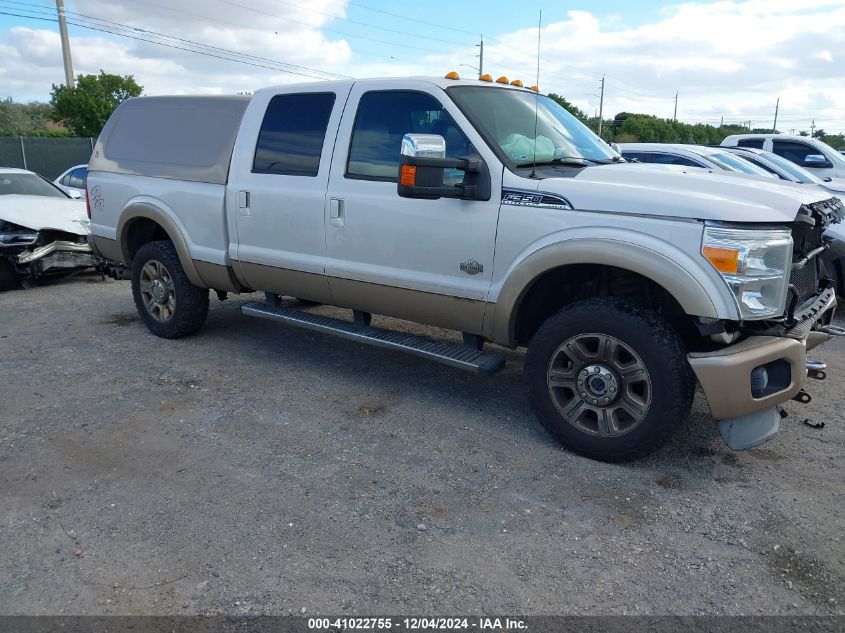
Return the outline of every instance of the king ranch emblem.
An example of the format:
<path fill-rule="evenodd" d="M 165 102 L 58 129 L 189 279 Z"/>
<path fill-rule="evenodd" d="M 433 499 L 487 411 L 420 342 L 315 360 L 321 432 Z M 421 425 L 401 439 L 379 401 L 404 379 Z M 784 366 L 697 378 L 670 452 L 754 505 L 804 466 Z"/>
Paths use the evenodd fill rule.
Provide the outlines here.
<path fill-rule="evenodd" d="M 460 270 L 470 275 L 474 275 L 479 273 L 483 271 L 483 266 L 475 260 L 471 259 L 460 264 Z"/>

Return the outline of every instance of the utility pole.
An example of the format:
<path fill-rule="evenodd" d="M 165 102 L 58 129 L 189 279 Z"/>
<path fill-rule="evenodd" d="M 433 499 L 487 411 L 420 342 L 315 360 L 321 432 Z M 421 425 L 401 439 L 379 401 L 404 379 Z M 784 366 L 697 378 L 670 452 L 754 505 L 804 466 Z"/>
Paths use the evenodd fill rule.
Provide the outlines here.
<path fill-rule="evenodd" d="M 480 37 L 480 44 L 478 45 L 480 50 L 479 57 L 479 80 L 483 74 L 483 63 L 484 49 L 483 34 Z"/>
<path fill-rule="evenodd" d="M 814 134 L 815 126 L 816 128 L 815 123 L 813 118 L 810 128 L 811 128 L 810 138 L 815 138 Z"/>
<path fill-rule="evenodd" d="M 74 87 L 74 79 L 70 47 L 63 0 L 56 0 L 56 4 L 62 48 L 64 67 L 66 85 L 69 89 Z"/>
<path fill-rule="evenodd" d="M 600 105 L 599 105 L 598 135 L 601 139 L 602 130 L 602 126 L 603 108 L 603 101 L 605 85 L 605 76 L 603 75 L 601 82 Z"/>
<path fill-rule="evenodd" d="M 776 103 L 776 107 L 773 126 L 772 131 L 772 133 L 776 133 L 778 112 L 779 108 L 779 98 L 778 98 Z"/>
<path fill-rule="evenodd" d="M 678 96 L 678 92 L 676 92 L 675 99 L 674 113 L 673 117 L 673 121 L 677 122 L 677 116 Z"/>
<path fill-rule="evenodd" d="M 720 128 L 723 127 L 724 127 L 724 116 L 721 116 L 720 124 Z"/>

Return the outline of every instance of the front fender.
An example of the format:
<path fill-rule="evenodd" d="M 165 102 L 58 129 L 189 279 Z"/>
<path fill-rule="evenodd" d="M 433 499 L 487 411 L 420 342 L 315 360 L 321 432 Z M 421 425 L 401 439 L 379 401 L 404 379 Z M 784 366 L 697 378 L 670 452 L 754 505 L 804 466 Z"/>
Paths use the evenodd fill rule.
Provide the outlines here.
<path fill-rule="evenodd" d="M 671 243 L 654 236 L 632 231 L 612 230 L 602 226 L 602 236 L 590 235 L 590 228 L 573 229 L 554 235 L 524 252 L 508 272 L 495 299 L 491 301 L 493 309 L 488 311 L 484 326 L 485 335 L 495 341 L 508 346 L 516 345 L 515 334 L 516 319 L 521 302 L 530 288 L 544 273 L 563 266 L 579 264 L 592 264 L 612 266 L 640 274 L 661 286 L 675 299 L 687 314 L 703 317 L 737 320 L 739 316 L 736 304 L 726 285 L 712 266 L 696 252 L 694 257 Z"/>
<path fill-rule="evenodd" d="M 205 285 L 194 263 L 184 236 L 186 232 L 184 226 L 179 222 L 174 213 L 159 201 L 139 198 L 129 202 L 121 213 L 117 225 L 116 233 L 123 260 L 127 265 L 131 265 L 131 259 L 128 248 L 128 231 L 132 222 L 140 218 L 145 218 L 153 221 L 163 228 L 174 245 L 186 275 L 192 284 L 202 287 Z"/>

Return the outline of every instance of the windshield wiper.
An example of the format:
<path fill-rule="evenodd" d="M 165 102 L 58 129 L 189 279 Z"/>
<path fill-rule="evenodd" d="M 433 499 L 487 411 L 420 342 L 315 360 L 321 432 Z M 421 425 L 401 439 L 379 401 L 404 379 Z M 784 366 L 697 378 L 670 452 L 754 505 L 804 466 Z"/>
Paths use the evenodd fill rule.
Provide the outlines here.
<path fill-rule="evenodd" d="M 556 164 L 580 166 L 587 166 L 591 163 L 595 163 L 598 161 L 594 161 L 581 157 L 556 157 L 550 160 L 540 161 L 532 161 L 517 163 L 515 167 L 527 167 L 535 165 L 539 166 L 546 165 Z"/>

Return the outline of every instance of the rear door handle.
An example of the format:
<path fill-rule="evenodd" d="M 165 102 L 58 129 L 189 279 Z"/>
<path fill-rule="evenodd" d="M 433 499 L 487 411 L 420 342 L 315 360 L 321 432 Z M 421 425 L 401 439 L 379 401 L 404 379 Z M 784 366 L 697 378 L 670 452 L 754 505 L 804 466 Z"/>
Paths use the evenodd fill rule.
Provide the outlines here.
<path fill-rule="evenodd" d="M 330 226 L 343 227 L 345 223 L 344 202 L 342 199 L 330 198 Z"/>
<path fill-rule="evenodd" d="M 250 192 L 245 190 L 238 191 L 238 213 L 241 215 L 248 216 L 251 214 L 250 207 Z"/>

